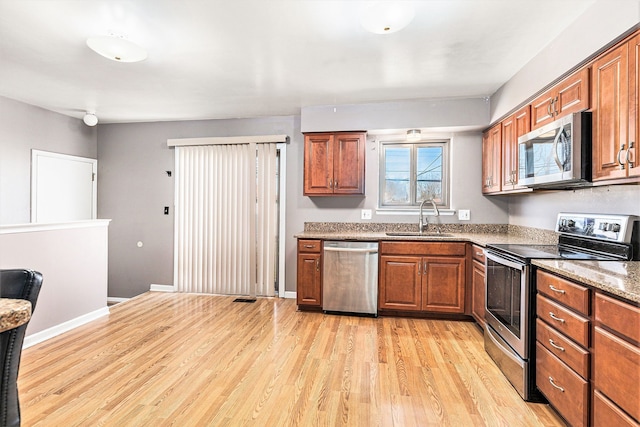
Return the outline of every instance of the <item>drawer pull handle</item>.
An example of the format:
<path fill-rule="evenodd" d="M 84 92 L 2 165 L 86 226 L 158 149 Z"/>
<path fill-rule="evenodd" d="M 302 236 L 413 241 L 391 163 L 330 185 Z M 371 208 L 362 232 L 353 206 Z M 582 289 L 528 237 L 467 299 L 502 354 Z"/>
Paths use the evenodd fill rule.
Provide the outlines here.
<path fill-rule="evenodd" d="M 309 244 L 303 246 L 306 248 L 309 248 L 310 249 L 315 247 L 315 245 L 307 245 Z"/>
<path fill-rule="evenodd" d="M 565 351 L 565 348 L 558 345 L 551 339 L 549 339 L 549 342 L 551 346 L 563 352 Z"/>
<path fill-rule="evenodd" d="M 476 252 L 475 254 L 476 256 L 480 256 L 480 257 L 484 255 L 484 253 L 482 252 Z"/>
<path fill-rule="evenodd" d="M 565 320 L 556 316 L 553 312 L 549 312 L 550 317 L 554 320 L 555 320 L 561 323 L 565 323 Z"/>
<path fill-rule="evenodd" d="M 560 294 L 565 294 L 566 292 L 565 290 L 559 289 L 553 286 L 554 285 L 549 285 L 549 288 L 553 291 Z"/>
<path fill-rule="evenodd" d="M 564 390 L 565 389 L 561 387 L 557 385 L 556 385 L 554 380 L 550 375 L 548 378 L 551 385 L 562 392 L 566 391 Z"/>

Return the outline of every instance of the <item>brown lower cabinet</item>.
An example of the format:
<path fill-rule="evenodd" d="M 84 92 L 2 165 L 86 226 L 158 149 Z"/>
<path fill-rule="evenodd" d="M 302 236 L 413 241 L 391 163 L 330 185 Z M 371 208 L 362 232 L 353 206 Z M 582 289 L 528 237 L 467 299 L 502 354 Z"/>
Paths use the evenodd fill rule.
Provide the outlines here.
<path fill-rule="evenodd" d="M 380 310 L 387 310 L 461 314 L 465 313 L 466 251 L 466 244 L 458 242 L 384 242 L 380 242 L 379 305 Z"/>
<path fill-rule="evenodd" d="M 315 307 L 322 307 L 322 240 L 299 239 L 298 244 L 297 267 L 297 303 L 300 306 Z"/>
<path fill-rule="evenodd" d="M 601 291 L 542 270 L 538 270 L 536 279 L 538 292 L 537 301 L 536 356 L 536 385 L 560 415 L 572 426 L 612 427 L 617 426 L 640 426 L 640 307 L 607 295 Z"/>
<path fill-rule="evenodd" d="M 485 323 L 485 298 L 486 288 L 485 279 L 486 275 L 485 270 L 485 257 L 483 248 L 474 244 L 472 247 L 472 258 L 471 289 L 472 294 L 471 303 L 471 313 L 475 320 L 484 328 Z"/>

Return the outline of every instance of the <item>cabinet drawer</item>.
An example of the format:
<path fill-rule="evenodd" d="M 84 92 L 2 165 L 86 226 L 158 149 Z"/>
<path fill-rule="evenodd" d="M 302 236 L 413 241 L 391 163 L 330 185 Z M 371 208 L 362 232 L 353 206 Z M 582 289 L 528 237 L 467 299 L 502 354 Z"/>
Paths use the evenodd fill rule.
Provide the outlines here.
<path fill-rule="evenodd" d="M 583 348 L 577 345 L 572 341 L 539 319 L 537 319 L 537 324 L 536 335 L 537 339 L 545 348 L 556 356 L 585 379 L 589 380 L 590 357 L 590 353 Z"/>
<path fill-rule="evenodd" d="M 559 413 L 574 427 L 587 425 L 589 413 L 589 383 L 579 376 L 539 343 L 536 343 L 536 385 Z"/>
<path fill-rule="evenodd" d="M 612 402 L 599 392 L 598 390 L 594 391 L 593 405 L 593 427 L 640 427 L 640 424 L 626 414 Z"/>
<path fill-rule="evenodd" d="M 298 242 L 298 252 L 318 253 L 321 252 L 322 242 L 321 240 L 315 240 L 299 239 Z"/>
<path fill-rule="evenodd" d="M 637 420 L 640 420 L 640 348 L 633 345 L 613 335 L 599 327 L 594 327 L 594 368 L 593 372 L 594 380 L 594 386 L 626 412 Z"/>
<path fill-rule="evenodd" d="M 568 309 L 538 294 L 537 297 L 537 313 L 538 317 L 554 328 L 573 340 L 585 348 L 589 347 L 589 335 L 590 321 Z"/>
<path fill-rule="evenodd" d="M 537 291 L 556 301 L 573 309 L 586 316 L 590 315 L 589 306 L 590 296 L 588 288 L 546 272 L 538 270 L 536 275 Z"/>
<path fill-rule="evenodd" d="M 466 243 L 436 242 L 395 242 L 383 241 L 380 245 L 380 253 L 383 255 L 445 255 L 464 256 L 466 252 Z"/>
<path fill-rule="evenodd" d="M 640 343 L 640 308 L 636 307 L 624 302 L 619 301 L 596 292 L 595 303 L 595 317 L 596 321 L 600 322 L 608 328 L 613 330 L 631 340 Z"/>
<path fill-rule="evenodd" d="M 472 245 L 472 255 L 473 259 L 478 261 L 482 263 L 483 265 L 485 262 L 485 257 L 484 248 L 481 247 L 477 245 Z"/>

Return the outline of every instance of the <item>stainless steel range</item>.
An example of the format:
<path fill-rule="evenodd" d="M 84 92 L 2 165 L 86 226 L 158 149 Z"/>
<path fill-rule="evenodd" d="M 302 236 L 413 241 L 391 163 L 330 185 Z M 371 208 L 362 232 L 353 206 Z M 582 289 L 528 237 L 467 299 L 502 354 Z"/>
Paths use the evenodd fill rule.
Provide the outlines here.
<path fill-rule="evenodd" d="M 532 259 L 611 260 L 628 260 L 640 258 L 638 239 L 639 220 L 638 216 L 561 213 L 557 216 L 556 232 L 560 233 L 558 245 L 491 244 L 486 246 L 486 306 L 485 349 L 519 393 L 526 401 L 540 401 L 544 400 L 535 385 L 535 270 L 531 263 Z"/>

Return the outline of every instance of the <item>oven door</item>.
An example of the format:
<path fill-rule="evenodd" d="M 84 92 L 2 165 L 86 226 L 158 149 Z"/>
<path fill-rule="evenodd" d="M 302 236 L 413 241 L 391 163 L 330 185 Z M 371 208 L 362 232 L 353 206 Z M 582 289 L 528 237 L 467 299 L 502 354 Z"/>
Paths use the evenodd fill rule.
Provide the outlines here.
<path fill-rule="evenodd" d="M 527 324 L 529 306 L 529 265 L 523 262 L 519 262 L 507 259 L 487 250 L 486 255 L 486 284 L 485 315 L 486 321 L 515 352 L 523 359 L 528 359 L 529 355 L 528 341 L 531 325 Z"/>

